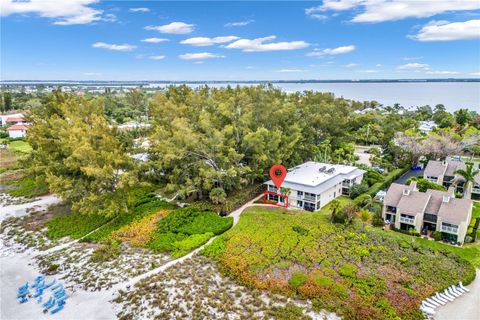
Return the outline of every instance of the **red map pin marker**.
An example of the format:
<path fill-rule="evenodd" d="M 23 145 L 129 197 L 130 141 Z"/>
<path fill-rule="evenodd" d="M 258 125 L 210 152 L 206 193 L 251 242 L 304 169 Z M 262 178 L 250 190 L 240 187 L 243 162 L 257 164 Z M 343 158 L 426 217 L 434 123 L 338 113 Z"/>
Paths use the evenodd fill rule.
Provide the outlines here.
<path fill-rule="evenodd" d="M 275 164 L 270 168 L 269 173 L 271 178 L 275 185 L 277 189 L 279 189 L 283 182 L 287 174 L 287 169 L 283 166 L 279 164 Z"/>

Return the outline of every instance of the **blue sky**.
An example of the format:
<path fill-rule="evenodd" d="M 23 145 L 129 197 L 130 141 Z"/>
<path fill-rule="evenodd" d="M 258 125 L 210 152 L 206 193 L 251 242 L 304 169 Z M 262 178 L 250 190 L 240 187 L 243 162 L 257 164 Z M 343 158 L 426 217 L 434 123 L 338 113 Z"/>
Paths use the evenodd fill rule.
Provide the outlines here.
<path fill-rule="evenodd" d="M 480 78 L 480 2 L 476 0 L 438 0 L 434 1 L 388 0 L 338 0 L 282 2 L 224 1 L 197 2 L 61 0 L 33 0 L 25 2 L 0 0 L 2 16 L 1 27 L 1 80 L 50 80 L 57 79 L 80 80 L 249 80 L 304 79 L 454 78 Z"/>

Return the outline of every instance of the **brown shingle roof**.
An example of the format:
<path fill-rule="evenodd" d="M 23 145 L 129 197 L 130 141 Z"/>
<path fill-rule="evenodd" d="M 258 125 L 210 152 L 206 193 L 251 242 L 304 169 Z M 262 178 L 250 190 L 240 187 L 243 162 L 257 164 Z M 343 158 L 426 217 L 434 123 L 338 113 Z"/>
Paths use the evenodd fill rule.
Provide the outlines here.
<path fill-rule="evenodd" d="M 8 131 L 19 130 L 28 130 L 27 126 L 23 125 L 14 125 L 7 128 Z"/>
<path fill-rule="evenodd" d="M 439 210 L 438 215 L 442 220 L 449 223 L 457 224 L 457 225 L 463 222 L 469 223 L 468 218 L 469 220 L 469 215 L 472 209 L 473 203 L 471 200 L 465 199 L 450 198 L 449 203 L 442 202 Z"/>
<path fill-rule="evenodd" d="M 425 175 L 428 176 L 438 177 L 445 174 L 447 167 L 442 161 L 438 161 L 430 160 L 427 165 L 424 172 Z"/>
<path fill-rule="evenodd" d="M 392 183 L 386 193 L 384 201 L 385 205 L 396 207 L 397 207 L 400 200 L 403 194 L 403 190 L 408 189 L 410 189 L 410 186 L 394 183 Z"/>
<path fill-rule="evenodd" d="M 425 193 L 417 191 L 411 191 L 409 195 L 402 195 L 397 207 L 400 211 L 400 213 L 405 214 L 412 215 L 414 216 L 419 213 L 423 214 L 431 196 L 430 194 Z"/>

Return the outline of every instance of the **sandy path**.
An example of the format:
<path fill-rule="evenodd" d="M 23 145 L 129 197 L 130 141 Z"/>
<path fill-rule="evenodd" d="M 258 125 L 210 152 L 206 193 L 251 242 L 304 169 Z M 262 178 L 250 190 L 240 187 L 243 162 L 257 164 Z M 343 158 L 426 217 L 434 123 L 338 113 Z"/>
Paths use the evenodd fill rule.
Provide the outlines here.
<path fill-rule="evenodd" d="M 29 209 L 35 209 L 38 211 L 44 209 L 53 204 L 61 202 L 61 199 L 60 199 L 54 195 L 48 195 L 39 197 L 39 199 L 32 202 L 21 204 L 14 205 L 0 206 L 0 222 L 10 217 L 19 217 L 27 215 Z"/>
<path fill-rule="evenodd" d="M 476 277 L 473 283 L 467 286 L 471 291 L 457 298 L 452 302 L 448 302 L 445 306 L 441 306 L 436 309 L 436 314 L 434 317 L 435 320 L 480 320 L 480 269 L 477 269 Z"/>

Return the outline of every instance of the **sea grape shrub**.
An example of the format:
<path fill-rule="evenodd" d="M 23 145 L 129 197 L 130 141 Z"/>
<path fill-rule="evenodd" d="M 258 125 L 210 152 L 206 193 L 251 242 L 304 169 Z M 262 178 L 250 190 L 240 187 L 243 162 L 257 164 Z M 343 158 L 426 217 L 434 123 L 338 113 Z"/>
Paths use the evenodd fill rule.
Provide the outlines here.
<path fill-rule="evenodd" d="M 224 218 L 211 211 L 203 211 L 193 207 L 188 207 L 171 211 L 167 216 L 158 221 L 156 230 L 151 241 L 146 246 L 152 250 L 165 253 L 169 253 L 174 257 L 182 256 L 207 242 L 213 236 L 223 233 L 231 227 L 233 223 L 233 218 L 229 217 Z"/>

